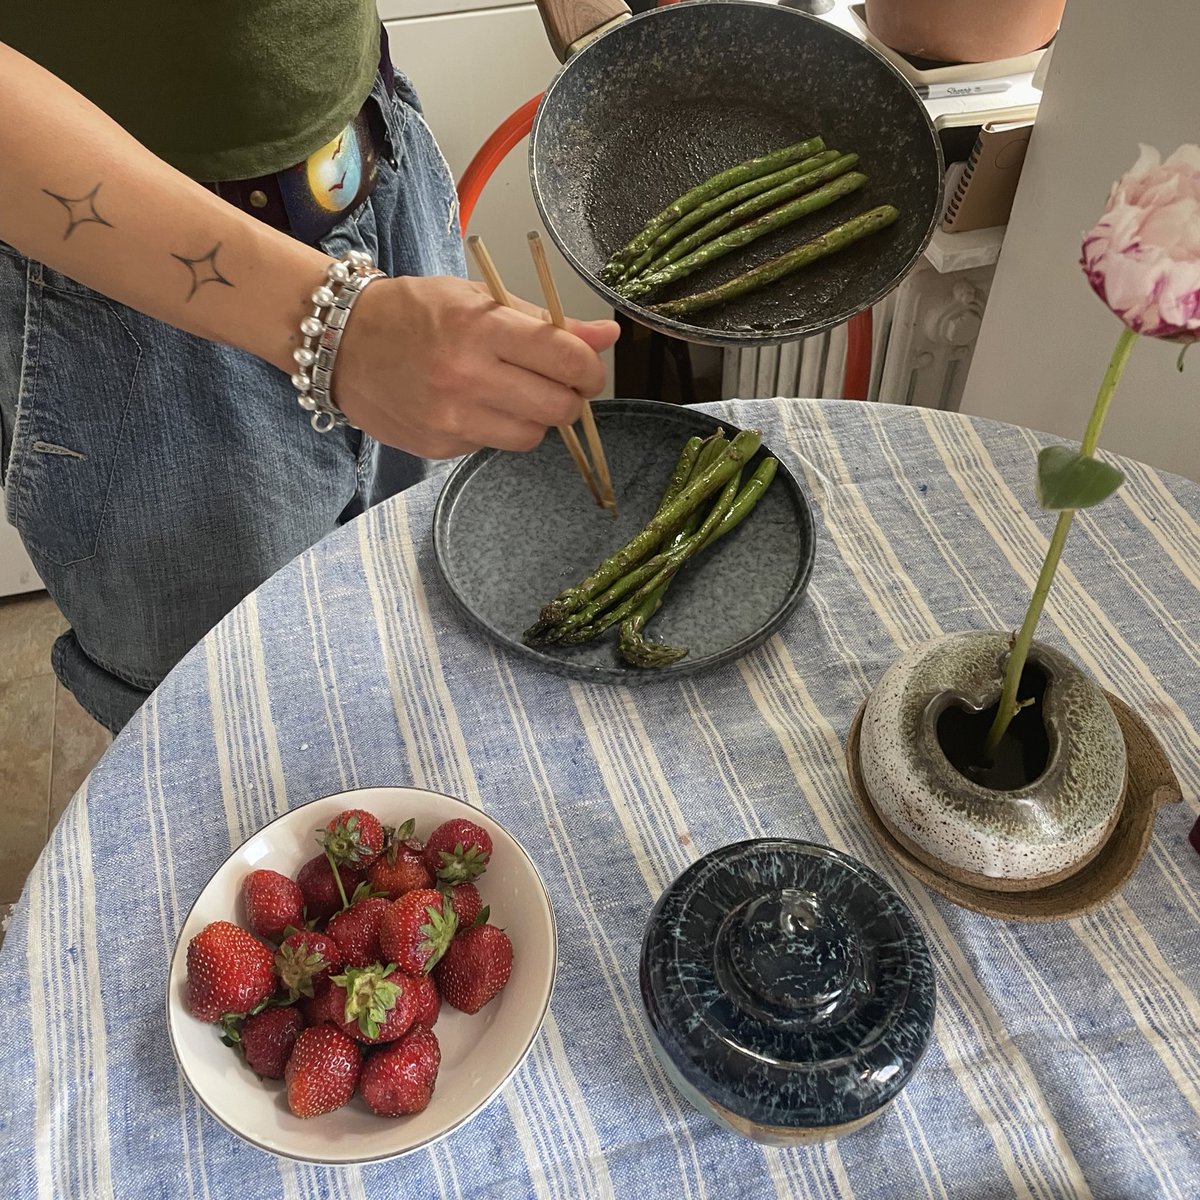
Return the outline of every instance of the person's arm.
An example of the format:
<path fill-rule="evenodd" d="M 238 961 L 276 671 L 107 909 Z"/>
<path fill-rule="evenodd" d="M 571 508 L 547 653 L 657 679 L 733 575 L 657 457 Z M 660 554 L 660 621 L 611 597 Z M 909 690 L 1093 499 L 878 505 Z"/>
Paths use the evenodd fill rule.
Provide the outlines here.
<path fill-rule="evenodd" d="M 328 257 L 239 211 L 159 159 L 67 84 L 9 47 L 0 44 L 0 241 L 121 303 L 194 334 L 239 347 L 291 374 L 300 320 L 311 310 L 310 294 L 323 280 Z M 334 395 L 353 422 L 382 440 L 424 456 L 447 457 L 484 445 L 523 450 L 537 443 L 548 427 L 578 417 L 581 395 L 595 395 L 604 384 L 598 352 L 614 342 L 617 328 L 609 322 L 574 323 L 570 332 L 554 330 L 527 304 L 520 311 L 499 308 L 476 286 L 461 280 L 404 278 L 376 282 L 357 303 L 339 352 Z"/>

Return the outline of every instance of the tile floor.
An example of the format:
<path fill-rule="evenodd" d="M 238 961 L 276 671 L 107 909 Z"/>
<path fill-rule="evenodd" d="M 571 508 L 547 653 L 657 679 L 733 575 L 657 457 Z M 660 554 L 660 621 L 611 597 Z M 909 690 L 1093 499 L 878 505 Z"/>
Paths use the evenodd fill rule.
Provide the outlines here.
<path fill-rule="evenodd" d="M 45 592 L 0 600 L 0 820 L 4 831 L 0 839 L 0 942 L 3 919 L 18 898 L 27 875 L 71 797 L 110 742 L 108 732 L 90 718 L 57 681 L 50 667 L 50 646 L 67 624 Z"/>

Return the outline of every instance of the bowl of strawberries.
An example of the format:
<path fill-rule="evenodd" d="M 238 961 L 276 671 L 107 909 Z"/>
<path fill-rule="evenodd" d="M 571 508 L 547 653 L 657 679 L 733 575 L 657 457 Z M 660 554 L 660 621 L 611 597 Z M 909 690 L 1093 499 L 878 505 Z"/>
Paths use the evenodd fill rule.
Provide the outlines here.
<path fill-rule="evenodd" d="M 171 1044 L 184 1076 L 205 1107 L 226 1127 L 260 1149 L 287 1158 L 327 1165 L 361 1164 L 392 1158 L 428 1145 L 470 1121 L 497 1094 L 531 1050 L 549 1006 L 557 960 L 553 910 L 537 868 L 516 839 L 488 815 L 453 797 L 404 786 L 347 792 L 308 803 L 277 818 L 237 848 L 202 890 L 180 930 L 170 969 L 166 1017 Z"/>

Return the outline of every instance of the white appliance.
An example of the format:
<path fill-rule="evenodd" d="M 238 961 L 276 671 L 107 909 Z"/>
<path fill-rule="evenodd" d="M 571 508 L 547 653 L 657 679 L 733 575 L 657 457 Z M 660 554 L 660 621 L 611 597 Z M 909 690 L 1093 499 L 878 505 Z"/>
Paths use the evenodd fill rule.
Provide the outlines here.
<path fill-rule="evenodd" d="M 376 0 L 388 30 L 394 63 L 414 80 L 429 121 L 457 180 L 493 129 L 518 106 L 543 91 L 558 69 L 534 3 L 504 4 L 486 0 Z M 916 280 L 907 288 L 895 332 L 911 327 L 911 336 L 881 343 L 877 329 L 873 396 L 956 406 L 974 337 L 964 340 L 990 281 L 990 267 L 955 282 L 947 304 L 936 298 L 940 284 Z M 541 295 L 525 244 L 527 230 L 543 230 L 531 196 L 527 170 L 527 140 L 511 151 L 486 187 L 469 229 L 483 236 L 510 290 L 534 300 Z M 783 349 L 726 352 L 724 378 L 738 382 L 725 396 L 840 395 L 840 351 L 828 349 L 831 339 L 844 347 L 844 330 Z M 612 312 L 571 270 L 547 242 L 567 312 L 582 318 L 610 317 Z M 995 110 L 994 96 L 929 101 L 929 113 L 940 126 L 978 124 L 978 111 Z M 1026 109 L 1038 98 L 1026 75 L 1016 80 L 1004 104 Z M 858 37 L 862 34 L 850 15 L 850 0 L 838 0 L 825 18 Z M 878 314 L 878 327 L 891 327 L 891 303 Z"/>

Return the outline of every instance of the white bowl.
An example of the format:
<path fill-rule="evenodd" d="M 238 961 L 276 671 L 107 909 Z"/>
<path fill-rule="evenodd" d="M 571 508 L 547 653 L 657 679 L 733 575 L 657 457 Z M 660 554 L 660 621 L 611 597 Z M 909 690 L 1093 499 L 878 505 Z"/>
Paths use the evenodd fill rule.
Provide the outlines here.
<path fill-rule="evenodd" d="M 462 801 L 433 792 L 404 787 L 380 787 L 347 792 L 317 800 L 277 818 L 246 841 L 224 862 L 201 892 L 185 920 L 172 957 L 167 998 L 167 1021 L 171 1045 L 185 1078 L 204 1106 L 228 1129 L 260 1149 L 287 1158 L 326 1165 L 362 1164 L 392 1158 L 429 1145 L 470 1121 L 496 1095 L 526 1057 L 542 1025 L 552 994 L 557 952 L 553 913 L 543 880 L 523 847 L 496 821 Z M 487 830 L 493 841 L 492 859 L 478 884 L 484 903 L 491 906 L 490 921 L 506 929 L 514 948 L 512 975 L 506 989 L 473 1017 L 443 1004 L 435 1029 L 443 1054 L 432 1100 L 423 1112 L 399 1118 L 379 1118 L 357 1097 L 334 1113 L 310 1119 L 296 1118 L 288 1109 L 284 1082 L 259 1079 L 236 1052 L 221 1044 L 217 1026 L 194 1019 L 185 1006 L 186 954 L 189 941 L 208 923 L 225 918 L 241 925 L 240 888 L 243 877 L 255 868 L 270 868 L 293 877 L 303 863 L 320 851 L 314 834 L 342 809 L 361 807 L 391 826 L 414 817 L 418 836 L 425 837 L 442 821 L 465 816 Z"/>

